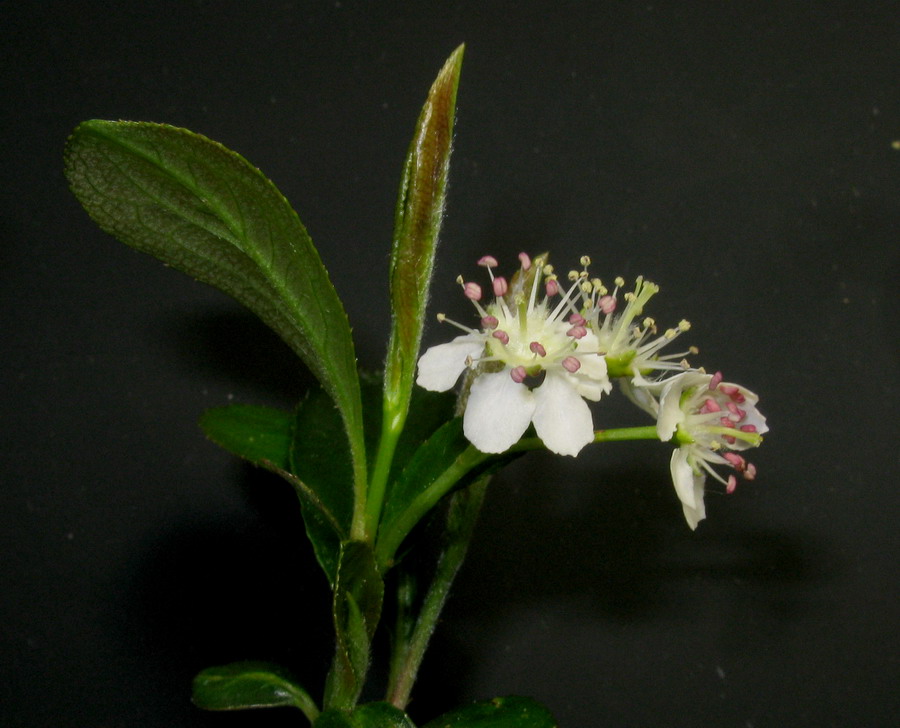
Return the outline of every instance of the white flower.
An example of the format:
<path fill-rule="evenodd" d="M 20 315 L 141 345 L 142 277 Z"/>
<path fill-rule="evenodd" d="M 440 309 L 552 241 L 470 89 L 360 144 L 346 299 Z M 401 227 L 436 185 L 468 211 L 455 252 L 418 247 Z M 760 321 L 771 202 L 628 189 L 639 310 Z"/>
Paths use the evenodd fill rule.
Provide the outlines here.
<path fill-rule="evenodd" d="M 712 375 L 692 370 L 671 378 L 663 383 L 658 403 L 657 434 L 662 441 L 674 440 L 680 445 L 673 453 L 670 466 L 674 487 L 682 503 L 686 520 L 693 530 L 705 516 L 704 494 L 706 475 L 710 475 L 725 485 L 726 492 L 731 493 L 736 486 L 736 477 L 731 473 L 726 480 L 711 466 L 720 465 L 731 467 L 750 481 L 756 476 L 756 468 L 736 452 L 759 445 L 762 441 L 761 435 L 768 431 L 765 418 L 757 409 L 758 396 L 738 385 L 723 382 L 721 372 Z"/>
<path fill-rule="evenodd" d="M 531 423 L 547 448 L 557 453 L 574 456 L 594 438 L 592 416 L 584 399 L 596 401 L 611 389 L 604 358 L 598 354 L 597 337 L 585 327 L 574 303 L 580 289 L 577 282 L 563 294 L 552 269 L 542 257 L 533 261 L 524 253 L 519 256 L 522 266 L 511 281 L 492 275 L 498 261 L 488 255 L 478 262 L 487 269 L 495 299 L 483 307 L 481 286 L 458 279 L 466 296 L 473 302 L 481 318 L 479 330 L 454 323 L 439 313 L 438 319 L 455 325 L 468 333 L 449 342 L 429 348 L 419 360 L 417 384 L 433 391 L 448 391 L 467 367 L 475 371 L 464 414 L 464 434 L 477 449 L 490 453 L 504 452 L 517 442 Z"/>

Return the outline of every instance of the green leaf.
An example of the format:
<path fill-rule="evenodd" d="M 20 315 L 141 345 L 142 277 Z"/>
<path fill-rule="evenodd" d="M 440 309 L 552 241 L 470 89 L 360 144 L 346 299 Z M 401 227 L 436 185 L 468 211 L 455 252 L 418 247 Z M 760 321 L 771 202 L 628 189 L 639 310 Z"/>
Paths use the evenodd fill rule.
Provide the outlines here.
<path fill-rule="evenodd" d="M 159 124 L 92 120 L 78 126 L 69 140 L 65 155 L 66 173 L 73 192 L 99 226 L 123 242 L 228 293 L 253 311 L 285 340 L 316 375 L 341 412 L 353 454 L 356 488 L 364 489 L 366 476 L 361 406 L 354 348 L 346 315 L 317 252 L 299 218 L 275 186 L 242 157 L 219 144 L 187 130 Z"/>
<path fill-rule="evenodd" d="M 385 412 L 399 418 L 400 424 L 393 429 L 399 431 L 408 405 L 420 343 L 436 247 L 444 208 L 455 113 L 456 96 L 464 49 L 461 44 L 449 57 L 432 86 L 417 122 L 415 133 L 405 160 L 396 210 L 390 269 L 391 296 L 393 321 L 385 374 Z"/>
<path fill-rule="evenodd" d="M 391 489 L 385 505 L 377 539 L 376 554 L 380 567 L 385 570 L 392 564 L 396 551 L 406 536 L 442 497 L 454 489 L 472 482 L 475 478 L 493 472 L 522 454 L 516 452 L 493 455 L 484 454 L 472 447 L 464 435 L 461 418 L 455 418 L 441 427 L 419 447 Z"/>
<path fill-rule="evenodd" d="M 415 728 L 414 724 L 404 712 L 386 702 L 376 702 L 362 705 L 351 711 L 347 710 L 332 709 L 322 713 L 315 723 L 313 728 Z"/>
<path fill-rule="evenodd" d="M 202 416 L 199 424 L 208 438 L 233 454 L 258 465 L 270 464 L 281 469 L 289 468 L 289 455 L 293 438 L 294 414 L 273 408 L 236 404 L 207 410 Z"/>
<path fill-rule="evenodd" d="M 194 678 L 192 700 L 197 706 L 207 710 L 233 710 L 290 706 L 300 708 L 312 722 L 318 714 L 318 710 L 310 696 L 279 667 L 268 663 L 254 662 L 239 662 L 222 666 L 207 668 Z"/>
<path fill-rule="evenodd" d="M 340 560 L 334 592 L 333 614 L 336 637 L 336 656 L 327 680 L 325 704 L 328 708 L 348 709 L 355 704 L 364 683 L 370 656 L 370 644 L 380 618 L 384 595 L 384 584 L 377 567 L 371 547 L 363 542 L 345 542 L 341 548 Z"/>
<path fill-rule="evenodd" d="M 530 698 L 511 696 L 476 703 L 450 712 L 426 724 L 423 728 L 557 728 L 557 723 L 547 709 Z"/>

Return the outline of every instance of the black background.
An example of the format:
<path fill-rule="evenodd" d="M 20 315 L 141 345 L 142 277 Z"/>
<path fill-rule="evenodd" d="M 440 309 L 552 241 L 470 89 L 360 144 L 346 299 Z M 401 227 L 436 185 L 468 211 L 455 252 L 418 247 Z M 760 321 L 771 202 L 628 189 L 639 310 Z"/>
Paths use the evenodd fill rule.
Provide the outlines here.
<path fill-rule="evenodd" d="M 304 543 L 294 496 L 280 480 L 243 466 L 205 440 L 194 423 L 202 409 L 235 401 L 291 407 L 310 380 L 286 347 L 233 301 L 115 242 L 96 228 L 66 188 L 60 157 L 67 134 L 84 118 L 139 119 L 187 126 L 237 150 L 262 169 L 294 204 L 314 238 L 352 321 L 361 365 L 379 367 L 388 331 L 387 256 L 401 160 L 429 83 L 455 45 L 466 42 L 448 212 L 436 271 L 432 310 L 470 316 L 453 278 L 477 276 L 476 258 L 490 252 L 509 270 L 519 250 L 548 251 L 562 268 L 588 252 L 602 277 L 645 275 L 663 287 L 650 310 L 664 326 L 688 317 L 701 363 L 758 392 L 772 431 L 755 457 L 761 475 L 731 496 L 707 495 L 709 518 L 693 533 L 685 526 L 668 474 L 669 448 L 651 443 L 597 445 L 575 460 L 533 453 L 496 478 L 470 556 L 428 656 L 411 711 L 422 722 L 461 701 L 511 693 L 532 695 L 553 708 L 561 726 L 890 726 L 898 713 L 897 457 L 898 234 L 900 230 L 900 20 L 895 3 L 531 2 L 345 2 L 7 2 L 0 9 L 3 116 L 0 387 L 3 417 L 0 524 L 0 721 L 5 726 L 278 726 L 299 724 L 292 711 L 208 716 L 190 706 L 189 678 L 206 665 L 246 658 L 281 660 L 316 692 L 330 652 L 324 583 Z M 612 399 L 595 410 L 597 426 L 642 423 L 640 415 Z M 453 331 L 429 324 L 426 344 L 447 339 Z"/>

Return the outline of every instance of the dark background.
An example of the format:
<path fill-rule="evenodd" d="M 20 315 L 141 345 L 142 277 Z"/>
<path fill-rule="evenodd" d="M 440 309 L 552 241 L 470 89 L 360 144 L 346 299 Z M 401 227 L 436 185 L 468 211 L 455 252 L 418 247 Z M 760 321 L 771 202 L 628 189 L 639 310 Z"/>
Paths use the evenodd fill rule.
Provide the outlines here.
<path fill-rule="evenodd" d="M 732 496 L 708 495 L 709 518 L 693 533 L 685 526 L 668 474 L 669 447 L 649 443 L 597 445 L 575 460 L 533 453 L 496 478 L 470 555 L 426 662 L 411 711 L 422 722 L 459 702 L 512 693 L 532 695 L 551 707 L 563 728 L 646 726 L 890 726 L 898 714 L 897 452 L 898 238 L 900 231 L 900 17 L 895 3 L 474 2 L 345 2 L 7 2 L 0 7 L 2 114 L 0 293 L 2 312 L 0 487 L 0 722 L 5 726 L 275 726 L 303 724 L 292 711 L 208 716 L 189 704 L 189 678 L 206 665 L 246 658 L 281 660 L 316 692 L 331 650 L 324 585 L 303 539 L 294 495 L 283 482 L 240 464 L 205 440 L 195 424 L 203 409 L 234 401 L 291 407 L 310 380 L 285 346 L 230 299 L 113 241 L 94 226 L 67 189 L 60 158 L 67 134 L 84 118 L 139 119 L 187 126 L 239 151 L 267 174 L 294 204 L 315 240 L 351 319 L 362 366 L 379 367 L 388 331 L 386 271 L 399 167 L 429 83 L 456 44 L 467 42 L 446 219 L 431 306 L 461 319 L 471 313 L 453 280 L 489 252 L 509 268 L 520 250 L 549 251 L 562 268 L 588 252 L 602 277 L 645 275 L 663 286 L 650 311 L 664 326 L 688 317 L 701 362 L 760 393 L 772 431 L 755 457 L 761 475 Z M 598 426 L 644 422 L 613 398 L 595 412 Z M 453 331 L 429 324 L 426 343 L 445 340 Z"/>

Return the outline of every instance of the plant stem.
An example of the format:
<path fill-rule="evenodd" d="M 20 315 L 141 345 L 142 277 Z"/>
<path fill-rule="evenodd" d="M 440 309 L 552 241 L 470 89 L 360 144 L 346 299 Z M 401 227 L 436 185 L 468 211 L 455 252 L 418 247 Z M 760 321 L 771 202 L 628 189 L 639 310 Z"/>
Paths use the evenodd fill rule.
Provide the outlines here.
<path fill-rule="evenodd" d="M 381 436 L 368 489 L 365 518 L 366 539 L 371 543 L 376 535 L 395 450 L 406 420 L 406 409 L 401 417 L 398 412 L 389 406 L 386 399 L 384 405 Z"/>
<path fill-rule="evenodd" d="M 425 652 L 449 593 L 450 588 L 465 557 L 484 498 L 490 476 L 485 476 L 464 489 L 453 494 L 449 507 L 444 548 L 435 566 L 433 576 L 411 635 L 407 640 L 401 625 L 394 643 L 388 687 L 387 700 L 401 710 L 406 707 Z M 408 589 L 409 585 L 401 582 L 400 589 Z M 401 613 L 398 617 L 398 622 L 402 621 L 406 615 Z"/>

